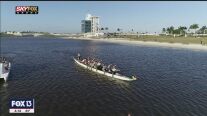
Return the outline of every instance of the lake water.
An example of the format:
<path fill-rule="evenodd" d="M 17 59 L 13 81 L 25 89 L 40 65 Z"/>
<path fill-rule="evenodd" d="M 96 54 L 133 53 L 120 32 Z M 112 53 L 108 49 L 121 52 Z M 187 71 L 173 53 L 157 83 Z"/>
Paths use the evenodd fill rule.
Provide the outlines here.
<path fill-rule="evenodd" d="M 10 57 L 12 64 L 11 73 L 7 83 L 1 81 L 0 86 L 0 112 L 1 116 L 9 116 L 9 99 L 14 98 L 35 98 L 35 114 L 26 114 L 33 116 L 125 116 L 129 113 L 133 116 L 207 116 L 207 51 L 197 51 L 186 49 L 179 49 L 159 47 L 154 47 L 139 45 L 123 45 L 97 41 L 75 40 L 32 38 L 21 37 L 23 38 L 5 38 L 1 39 L 1 53 L 5 56 Z M 84 56 L 97 57 L 107 64 L 111 63 L 116 64 L 124 75 L 130 75 L 134 74 L 141 78 L 137 81 L 129 82 L 113 79 L 90 72 L 76 65 L 72 58 L 79 52 Z M 17 114 L 14 116 L 22 116 L 22 114 Z"/>

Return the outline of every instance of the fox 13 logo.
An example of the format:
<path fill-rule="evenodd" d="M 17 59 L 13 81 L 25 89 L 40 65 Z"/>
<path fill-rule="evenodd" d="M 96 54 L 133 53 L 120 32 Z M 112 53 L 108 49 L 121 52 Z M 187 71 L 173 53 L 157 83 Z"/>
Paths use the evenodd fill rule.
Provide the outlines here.
<path fill-rule="evenodd" d="M 34 99 L 11 99 L 9 105 L 10 103 L 9 108 L 9 113 L 34 113 Z"/>
<path fill-rule="evenodd" d="M 38 14 L 38 6 L 16 6 L 15 11 L 16 14 Z"/>

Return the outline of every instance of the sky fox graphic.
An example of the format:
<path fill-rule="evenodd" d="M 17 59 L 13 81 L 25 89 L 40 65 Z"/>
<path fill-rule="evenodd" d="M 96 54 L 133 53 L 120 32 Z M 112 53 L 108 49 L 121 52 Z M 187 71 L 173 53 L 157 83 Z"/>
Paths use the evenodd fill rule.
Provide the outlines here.
<path fill-rule="evenodd" d="M 17 13 L 15 14 L 37 14 L 38 12 L 38 6 L 16 6 L 15 12 Z"/>

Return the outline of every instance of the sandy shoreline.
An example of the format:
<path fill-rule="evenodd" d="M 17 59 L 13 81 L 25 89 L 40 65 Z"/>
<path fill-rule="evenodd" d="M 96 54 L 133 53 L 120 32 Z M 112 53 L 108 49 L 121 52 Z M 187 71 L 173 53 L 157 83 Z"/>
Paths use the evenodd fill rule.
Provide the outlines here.
<path fill-rule="evenodd" d="M 143 41 L 132 41 L 124 39 L 114 39 L 116 38 L 112 39 L 114 38 L 106 39 L 99 39 L 83 38 L 77 38 L 65 37 L 61 37 L 64 39 L 69 39 L 84 40 L 99 41 L 114 43 L 124 44 L 129 45 L 129 44 L 133 45 L 137 45 L 152 46 L 166 47 L 171 48 L 182 48 L 196 50 L 203 50 L 207 51 L 207 46 L 196 44 L 190 44 L 174 43 L 159 42 L 145 41 L 147 42 Z"/>

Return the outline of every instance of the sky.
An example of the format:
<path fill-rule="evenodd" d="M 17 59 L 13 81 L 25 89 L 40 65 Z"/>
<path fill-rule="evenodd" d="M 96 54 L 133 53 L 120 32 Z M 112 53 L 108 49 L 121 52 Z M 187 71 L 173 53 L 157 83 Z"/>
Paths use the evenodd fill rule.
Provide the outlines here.
<path fill-rule="evenodd" d="M 104 1 L 42 1 L 36 1 L 32 2 L 24 1 L 1 1 L 1 12 L 0 16 L 1 26 L 1 32 L 8 31 L 31 31 L 61 33 L 77 33 L 81 32 L 81 20 L 85 18 L 86 13 L 89 13 L 95 16 L 100 16 L 100 21 L 101 27 L 108 27 L 110 32 L 115 32 L 119 28 L 123 29 L 124 32 L 127 32 L 133 29 L 136 32 L 148 32 L 152 33 L 157 32 L 161 32 L 162 28 L 172 26 L 176 27 L 181 26 L 186 26 L 188 27 L 192 24 L 197 23 L 200 27 L 206 25 L 207 25 L 207 1 L 168 1 Z M 26 5 L 39 7 L 39 14 L 35 15 L 28 14 L 26 15 L 21 15 L 15 14 L 15 6 L 26 6 Z"/>

